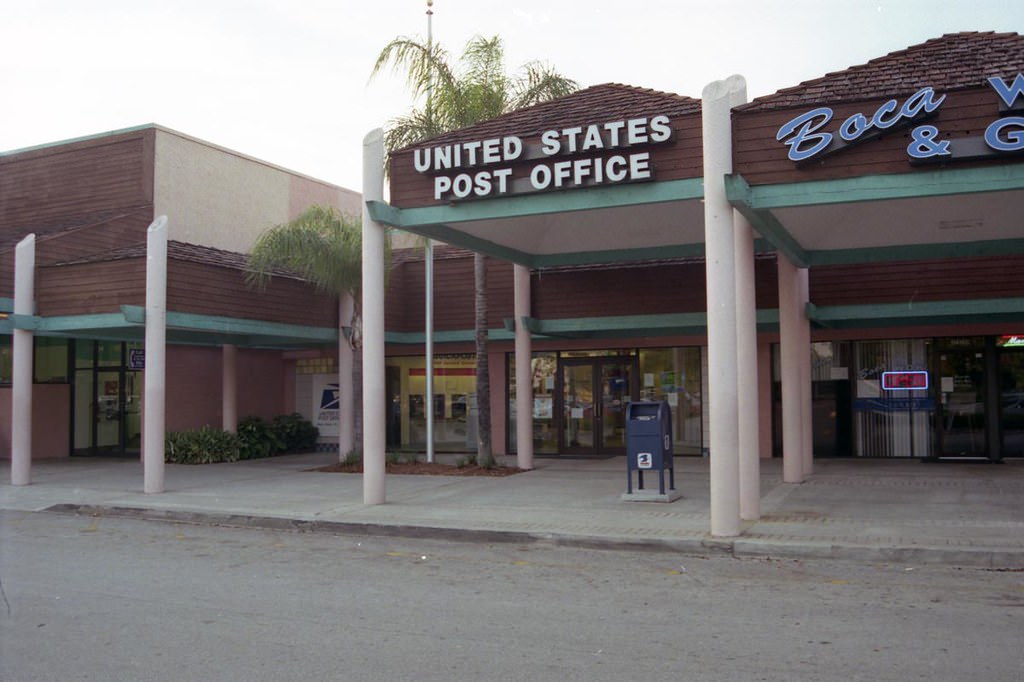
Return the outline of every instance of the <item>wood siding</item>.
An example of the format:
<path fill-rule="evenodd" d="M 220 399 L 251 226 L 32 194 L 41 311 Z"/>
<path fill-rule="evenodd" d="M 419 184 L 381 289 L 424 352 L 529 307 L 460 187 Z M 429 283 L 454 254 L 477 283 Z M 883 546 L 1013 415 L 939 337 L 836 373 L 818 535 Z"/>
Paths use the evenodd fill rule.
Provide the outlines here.
<path fill-rule="evenodd" d="M 852 265 L 823 266 L 812 268 L 808 274 L 812 302 L 819 306 L 857 304 L 899 303 L 918 301 L 964 300 L 1015 297 L 1024 297 L 1024 256 L 1002 256 L 951 260 L 923 261 Z"/>
<path fill-rule="evenodd" d="M 434 328 L 438 331 L 470 330 L 474 328 L 475 313 L 473 257 L 471 253 L 454 257 L 436 259 L 434 266 Z M 422 332 L 425 327 L 425 285 L 424 264 L 421 259 L 399 263 L 392 272 L 386 299 L 386 329 L 396 332 Z M 501 328 L 504 318 L 511 318 L 514 312 L 513 265 L 509 262 L 487 257 L 488 305 L 488 328 Z"/>
<path fill-rule="evenodd" d="M 736 112 L 733 117 L 734 153 L 734 172 L 742 175 L 750 185 L 786 183 L 900 173 L 933 171 L 939 166 L 931 163 L 910 165 L 907 150 L 911 142 L 911 128 L 904 127 L 872 140 L 867 140 L 819 160 L 799 166 L 787 157 L 789 148 L 775 138 L 781 126 L 813 107 L 801 107 L 762 112 Z M 941 139 L 954 141 L 982 137 L 987 126 L 999 117 L 1000 100 L 992 88 L 987 87 L 948 93 L 936 116 L 926 122 L 939 128 Z M 833 133 L 848 116 L 859 112 L 870 118 L 885 99 L 836 105 L 833 118 L 822 130 Z M 1008 160 L 997 157 L 991 160 L 955 162 L 957 167 L 1006 164 Z M 818 106 L 829 106 L 826 100 Z"/>
<path fill-rule="evenodd" d="M 245 285 L 243 272 L 236 269 L 215 267 L 170 259 L 168 271 L 168 310 L 196 314 L 253 319 L 290 324 L 327 327 L 337 327 L 337 303 L 335 298 L 316 293 L 309 285 L 296 280 L 278 277 L 273 279 L 265 291 L 257 291 Z"/>
<path fill-rule="evenodd" d="M 37 235 L 36 262 L 40 266 L 102 252 L 145 240 L 145 231 L 153 216 L 153 161 L 154 129 L 136 131 L 37 149 L 0 157 L 0 257 L 0 297 L 13 297 L 14 245 L 32 232 Z"/>

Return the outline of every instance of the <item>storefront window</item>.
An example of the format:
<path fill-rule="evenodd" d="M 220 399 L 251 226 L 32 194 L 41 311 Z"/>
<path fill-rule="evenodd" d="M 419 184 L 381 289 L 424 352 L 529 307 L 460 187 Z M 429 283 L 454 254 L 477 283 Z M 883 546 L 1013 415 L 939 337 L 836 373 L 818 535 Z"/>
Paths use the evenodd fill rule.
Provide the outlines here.
<path fill-rule="evenodd" d="M 1003 442 L 1001 454 L 1005 457 L 1024 457 L 1024 345 L 1011 345 L 1003 341 L 1000 351 L 999 373 L 1000 379 L 1000 404 Z M 1021 337 L 1007 337 L 1017 339 Z"/>
<path fill-rule="evenodd" d="M 12 380 L 12 337 L 8 335 L 0 336 L 0 384 L 10 384 Z"/>
<path fill-rule="evenodd" d="M 883 390 L 882 377 L 885 372 L 912 371 L 928 371 L 928 341 L 922 339 L 875 341 L 856 342 L 855 347 L 855 375 L 856 379 L 854 405 L 854 454 L 858 456 L 879 457 L 927 457 L 933 453 L 933 431 L 931 427 L 934 405 L 928 389 L 914 390 Z"/>
<path fill-rule="evenodd" d="M 673 425 L 673 446 L 676 454 L 701 454 L 702 439 L 701 354 L 699 347 L 677 347 L 656 349 L 642 349 L 639 354 L 640 372 L 640 401 L 667 401 L 671 410 Z M 752 385 L 750 390 L 756 390 L 756 386 Z"/>
<path fill-rule="evenodd" d="M 433 407 L 433 432 L 435 449 L 440 451 L 475 452 L 477 447 L 476 420 L 476 362 L 474 354 L 440 356 L 434 357 Z M 387 359 L 387 379 L 391 410 L 388 421 L 388 444 L 401 449 L 424 450 L 427 442 L 426 397 L 426 362 L 424 356 L 410 357 L 391 357 Z"/>
<path fill-rule="evenodd" d="M 556 353 L 534 353 L 531 360 L 533 396 L 533 404 L 532 417 L 535 454 L 556 454 L 558 450 L 558 435 L 554 410 L 558 357 Z M 509 393 L 509 424 L 508 428 L 510 452 L 517 452 L 517 421 L 515 375 L 515 354 L 509 354 L 509 371 L 508 379 Z"/>
<path fill-rule="evenodd" d="M 68 343 L 66 339 L 42 337 L 36 337 L 35 342 L 35 383 L 68 383 Z"/>

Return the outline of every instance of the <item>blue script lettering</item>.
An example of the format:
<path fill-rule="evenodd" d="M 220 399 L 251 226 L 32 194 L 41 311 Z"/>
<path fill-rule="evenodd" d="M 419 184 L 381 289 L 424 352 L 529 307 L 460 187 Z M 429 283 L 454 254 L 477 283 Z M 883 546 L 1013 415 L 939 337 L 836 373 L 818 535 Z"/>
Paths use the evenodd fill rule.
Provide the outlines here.
<path fill-rule="evenodd" d="M 1019 98 L 1024 97 L 1024 74 L 1018 74 L 1012 84 L 1008 85 L 1000 77 L 992 77 L 987 80 L 993 88 L 1005 104 L 1007 108 L 1013 108 L 1015 101 Z"/>
<path fill-rule="evenodd" d="M 902 122 L 909 122 L 938 109 L 945 99 L 945 95 L 937 96 L 933 88 L 926 87 L 913 94 L 900 106 L 898 100 L 892 99 L 880 105 L 869 119 L 864 113 L 856 113 L 847 118 L 838 128 L 839 137 L 847 143 L 854 142 L 873 129 L 881 131 L 891 128 Z M 822 107 L 810 111 L 789 121 L 781 127 L 777 135 L 779 141 L 789 137 L 784 143 L 790 148 L 788 156 L 792 161 L 804 160 L 826 149 L 832 141 L 833 135 L 827 132 L 817 132 L 833 118 L 833 109 Z"/>
<path fill-rule="evenodd" d="M 832 108 L 822 107 L 807 112 L 793 119 L 782 126 L 779 131 L 776 140 L 781 141 L 792 134 L 794 136 L 784 142 L 789 147 L 788 158 L 793 161 L 799 161 L 812 156 L 818 153 L 829 145 L 833 137 L 831 133 L 820 133 L 816 132 L 830 121 L 833 115 Z"/>
<path fill-rule="evenodd" d="M 1003 152 L 1024 151 L 1024 117 L 1017 116 L 998 119 L 987 127 L 984 137 L 985 141 L 992 149 Z"/>

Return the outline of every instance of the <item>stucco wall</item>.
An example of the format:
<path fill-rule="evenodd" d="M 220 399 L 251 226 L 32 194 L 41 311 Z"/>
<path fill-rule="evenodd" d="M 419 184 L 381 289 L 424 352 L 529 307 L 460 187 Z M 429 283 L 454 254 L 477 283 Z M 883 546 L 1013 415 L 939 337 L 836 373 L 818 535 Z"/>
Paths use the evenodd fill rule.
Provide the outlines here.
<path fill-rule="evenodd" d="M 171 431 L 199 428 L 205 425 L 220 428 L 222 424 L 222 353 L 221 348 L 177 346 L 169 346 L 167 354 L 166 387 L 166 430 Z M 238 417 L 257 416 L 267 419 L 292 411 L 291 405 L 286 406 L 284 382 L 285 368 L 279 353 L 239 349 L 237 357 Z"/>
<path fill-rule="evenodd" d="M 34 384 L 33 391 L 32 459 L 42 459 L 68 457 L 70 450 L 68 420 L 70 412 L 70 387 L 66 384 Z M 12 390 L 8 387 L 0 388 L 0 450 L 0 459 L 11 459 L 11 410 Z"/>
<path fill-rule="evenodd" d="M 248 251 L 263 230 L 293 218 L 312 203 L 328 204 L 359 216 L 361 201 L 358 193 L 293 173 L 256 159 L 158 127 L 155 144 L 154 215 L 167 214 L 170 239 L 243 253 Z"/>

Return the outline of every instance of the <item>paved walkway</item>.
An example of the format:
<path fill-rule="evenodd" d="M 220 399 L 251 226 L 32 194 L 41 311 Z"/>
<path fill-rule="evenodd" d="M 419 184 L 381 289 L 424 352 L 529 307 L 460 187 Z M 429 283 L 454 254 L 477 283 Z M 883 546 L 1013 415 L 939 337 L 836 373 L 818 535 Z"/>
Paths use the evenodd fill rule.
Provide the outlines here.
<path fill-rule="evenodd" d="M 142 494 L 143 468 L 137 460 L 91 459 L 36 460 L 32 467 L 32 486 L 9 486 L 9 463 L 0 472 L 0 509 L 100 514 L 343 533 L 386 534 L 484 541 L 544 541 L 595 547 L 671 550 L 686 553 L 730 552 L 738 556 L 840 558 L 907 563 L 940 563 L 1024 569 L 1024 459 L 1002 463 L 922 463 L 916 460 L 816 460 L 814 475 L 803 484 L 782 484 L 780 460 L 762 462 L 762 518 L 746 524 L 737 538 L 710 538 L 708 460 L 676 457 L 676 486 L 683 498 L 671 503 L 622 501 L 627 482 L 624 457 L 601 460 L 536 459 L 537 469 L 507 477 L 387 476 L 387 505 L 363 506 L 361 476 L 310 471 L 335 460 L 332 454 L 322 453 L 204 466 L 167 465 L 164 494 Z M 657 488 L 657 475 L 648 475 L 646 486 Z"/>

